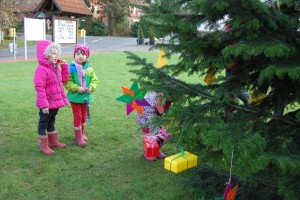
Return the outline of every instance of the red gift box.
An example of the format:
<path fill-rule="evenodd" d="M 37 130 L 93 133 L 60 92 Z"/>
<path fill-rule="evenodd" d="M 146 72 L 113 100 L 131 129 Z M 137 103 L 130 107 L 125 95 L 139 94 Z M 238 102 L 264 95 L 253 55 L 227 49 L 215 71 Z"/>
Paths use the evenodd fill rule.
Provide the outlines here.
<path fill-rule="evenodd" d="M 155 136 L 145 136 L 144 135 L 143 140 L 144 151 L 147 157 L 157 157 L 159 153 L 159 151 L 160 149 Z"/>

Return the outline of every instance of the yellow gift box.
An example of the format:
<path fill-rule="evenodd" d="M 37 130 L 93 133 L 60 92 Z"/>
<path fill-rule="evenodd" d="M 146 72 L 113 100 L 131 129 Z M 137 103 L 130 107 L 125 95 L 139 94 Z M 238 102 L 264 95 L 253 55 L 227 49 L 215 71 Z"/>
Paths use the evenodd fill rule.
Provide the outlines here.
<path fill-rule="evenodd" d="M 170 156 L 164 159 L 164 168 L 171 171 L 175 173 L 178 173 L 190 168 L 197 166 L 197 164 L 198 156 L 192 154 L 186 151 L 183 152 L 172 156 Z"/>

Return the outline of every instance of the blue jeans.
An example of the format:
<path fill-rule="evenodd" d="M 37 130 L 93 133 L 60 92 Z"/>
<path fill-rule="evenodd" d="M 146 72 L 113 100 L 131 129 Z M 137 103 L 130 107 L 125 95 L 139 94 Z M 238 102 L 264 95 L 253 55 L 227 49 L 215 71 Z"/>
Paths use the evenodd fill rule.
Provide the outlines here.
<path fill-rule="evenodd" d="M 38 130 L 38 135 L 41 136 L 45 136 L 47 135 L 46 130 L 47 132 L 51 132 L 55 131 L 55 127 L 54 126 L 55 122 L 55 118 L 58 113 L 58 110 L 60 109 L 49 109 L 49 114 L 44 114 L 42 111 L 42 109 L 40 109 L 39 113 L 40 119 L 39 117 Z"/>

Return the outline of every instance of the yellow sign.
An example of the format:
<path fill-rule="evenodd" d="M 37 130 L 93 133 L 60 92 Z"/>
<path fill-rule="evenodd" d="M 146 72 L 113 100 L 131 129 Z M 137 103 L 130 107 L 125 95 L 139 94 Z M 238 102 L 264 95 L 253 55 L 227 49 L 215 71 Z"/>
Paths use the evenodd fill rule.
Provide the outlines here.
<path fill-rule="evenodd" d="M 10 28 L 9 31 L 9 37 L 14 38 L 12 37 L 16 37 L 16 29 L 14 28 Z"/>
<path fill-rule="evenodd" d="M 80 29 L 82 30 L 78 30 L 78 37 L 85 37 L 86 35 L 86 30 L 84 29 Z"/>

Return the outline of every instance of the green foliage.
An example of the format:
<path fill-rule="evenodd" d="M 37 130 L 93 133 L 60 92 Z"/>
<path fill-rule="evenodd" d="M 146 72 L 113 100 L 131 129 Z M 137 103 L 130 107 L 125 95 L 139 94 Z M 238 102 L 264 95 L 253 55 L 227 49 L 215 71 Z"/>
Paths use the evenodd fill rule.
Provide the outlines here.
<path fill-rule="evenodd" d="M 131 30 L 131 35 L 134 37 L 138 37 L 139 26 L 140 28 L 141 26 L 143 30 L 148 30 L 150 28 L 146 27 L 148 26 L 141 23 L 134 23 Z M 149 31 L 145 31 L 145 32 L 143 31 L 144 36 L 146 38 L 150 37 L 149 33 L 150 35 L 150 32 Z"/>
<path fill-rule="evenodd" d="M 282 79 L 287 76 L 292 80 L 297 81 L 299 80 L 300 76 L 300 68 L 295 66 L 285 66 L 284 68 L 279 66 L 272 65 L 267 67 L 263 70 L 262 71 L 260 76 L 258 80 L 260 81 L 258 82 L 264 82 L 262 81 L 267 80 L 271 81 L 272 79 L 272 78 L 276 77 L 280 79 Z"/>
<path fill-rule="evenodd" d="M 136 23 L 132 26 L 131 33 L 133 37 L 139 37 L 137 38 L 142 39 L 149 36 L 147 32 L 145 34 L 143 30 L 145 29 L 145 25 L 144 27 L 143 24 L 139 23 Z"/>
<path fill-rule="evenodd" d="M 0 26 L 2 30 L 3 31 L 8 32 L 9 28 L 12 28 L 16 20 L 16 14 L 15 14 L 18 10 L 15 5 L 15 2 L 7 0 L 4 0 L 0 1 L 0 11 L 1 9 L 0 16 Z"/>
<path fill-rule="evenodd" d="M 107 13 L 108 19 L 108 29 L 109 35 L 122 35 L 122 34 L 117 32 L 116 28 L 119 27 L 120 27 L 125 24 L 127 24 L 128 13 L 128 9 L 130 2 L 129 0 L 111 0 L 113 1 L 109 1 L 105 2 L 108 4 L 105 7 L 105 12 Z"/>
<path fill-rule="evenodd" d="M 106 26 L 100 18 L 94 18 L 91 16 L 87 16 L 80 20 L 79 21 L 79 29 L 85 29 L 86 31 L 86 35 L 95 36 L 103 36 L 107 35 L 108 31 Z"/>
<path fill-rule="evenodd" d="M 107 28 L 101 19 L 92 19 L 92 22 L 89 28 L 86 29 L 87 33 L 87 35 L 98 36 L 103 36 L 107 35 Z"/>
<path fill-rule="evenodd" d="M 268 4 L 259 0 L 250 1 L 246 0 L 209 0 L 177 1 L 165 0 L 160 3 L 142 7 L 145 13 L 140 20 L 142 24 L 152 28 L 157 33 L 164 36 L 170 35 L 170 42 L 157 44 L 157 48 L 163 48 L 166 52 L 168 58 L 179 54 L 179 61 L 168 65 L 160 69 L 155 68 L 152 64 L 129 52 L 127 57 L 133 61 L 128 63 L 133 67 L 132 72 L 137 75 L 136 80 L 149 91 L 162 91 L 167 98 L 171 98 L 173 102 L 170 111 L 154 122 L 159 126 L 168 123 L 168 130 L 173 133 L 174 139 L 178 145 L 198 155 L 202 169 L 195 171 L 190 181 L 195 182 L 195 189 L 204 188 L 208 182 L 215 186 L 199 191 L 207 198 L 213 198 L 219 196 L 225 189 L 224 183 L 229 179 L 231 154 L 233 151 L 232 181 L 239 184 L 237 199 L 299 199 L 300 185 L 293 182 L 298 182 L 300 163 L 299 157 L 300 123 L 299 116 L 300 84 L 299 80 L 300 72 L 300 41 L 299 0 L 280 1 L 280 7 L 275 4 Z M 258 103 L 249 103 L 245 98 L 245 91 L 252 93 L 262 93 L 266 96 Z M 203 78 L 207 73 L 209 68 L 213 68 L 216 74 L 215 84 L 209 85 L 203 82 Z M 199 76 L 197 83 L 173 78 L 183 73 Z M 206 24 L 206 30 L 202 31 L 197 30 L 198 24 Z M 224 30 L 225 25 L 231 26 L 228 30 Z M 289 109 L 291 105 L 295 106 L 291 112 Z M 204 176 L 203 170 L 210 172 Z"/>
<path fill-rule="evenodd" d="M 138 23 L 134 23 L 131 28 L 131 36 L 134 37 L 138 37 L 138 25 L 139 27 Z"/>
<path fill-rule="evenodd" d="M 23 22 L 16 22 L 13 27 L 16 28 L 16 32 L 24 32 L 24 27 Z"/>
<path fill-rule="evenodd" d="M 151 41 L 155 41 L 155 35 L 153 30 L 151 28 L 149 31 L 149 40 Z"/>
<path fill-rule="evenodd" d="M 142 26 L 140 26 L 139 29 L 139 39 L 144 39 L 144 32 Z"/>
<path fill-rule="evenodd" d="M 90 1 L 88 0 L 84 0 L 84 2 L 87 6 L 89 9 L 91 6 Z"/>
<path fill-rule="evenodd" d="M 82 29 L 86 29 L 84 30 L 88 31 L 87 29 L 91 28 L 92 24 L 91 26 L 93 19 L 93 17 L 91 16 L 86 16 L 83 18 L 79 19 L 79 25 L 78 25 L 79 27 L 77 28 Z"/>

